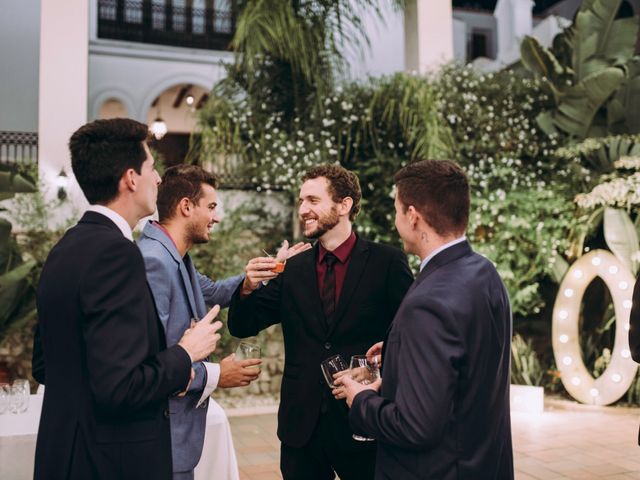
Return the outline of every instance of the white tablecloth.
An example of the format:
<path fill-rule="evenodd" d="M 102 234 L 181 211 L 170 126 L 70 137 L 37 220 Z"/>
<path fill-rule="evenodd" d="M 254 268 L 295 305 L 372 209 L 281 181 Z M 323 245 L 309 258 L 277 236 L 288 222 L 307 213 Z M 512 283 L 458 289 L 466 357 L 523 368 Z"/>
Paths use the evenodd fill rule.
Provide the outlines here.
<path fill-rule="evenodd" d="M 0 480 L 31 480 L 33 475 L 34 458 L 36 438 L 42 405 L 42 395 L 31 395 L 29 410 L 22 414 L 3 413 L 0 417 Z M 195 472 L 195 480 L 238 480 L 239 476 L 234 448 L 228 421 L 223 409 L 211 398 L 207 416 L 207 425 L 202 456 Z"/>

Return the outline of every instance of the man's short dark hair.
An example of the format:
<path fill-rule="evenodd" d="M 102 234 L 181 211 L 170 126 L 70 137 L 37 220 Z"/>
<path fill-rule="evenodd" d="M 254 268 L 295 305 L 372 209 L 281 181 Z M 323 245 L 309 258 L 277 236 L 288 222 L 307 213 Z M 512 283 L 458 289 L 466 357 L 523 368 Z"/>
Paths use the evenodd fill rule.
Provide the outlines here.
<path fill-rule="evenodd" d="M 130 119 L 116 118 L 117 119 L 97 120 L 80 127 L 70 138 L 69 145 L 73 172 L 79 184 L 89 203 L 94 204 L 105 204 L 111 202 L 117 197 L 119 183 L 122 176 L 128 169 L 133 168 L 137 173 L 141 173 L 141 168 L 146 158 L 144 143 L 148 137 L 148 126 Z"/>
<path fill-rule="evenodd" d="M 362 196 L 359 180 L 356 174 L 338 165 L 327 164 L 311 168 L 303 175 L 302 182 L 316 178 L 323 177 L 327 179 L 329 184 L 328 191 L 333 201 L 337 203 L 341 202 L 344 198 L 349 197 L 353 199 L 353 204 L 349 213 L 349 219 L 352 223 L 360 211 L 360 204 Z"/>
<path fill-rule="evenodd" d="M 397 195 L 405 211 L 411 205 L 420 213 L 425 220 L 440 236 L 461 235 L 465 232 L 468 224 L 470 205 L 470 197 L 469 184 L 466 175 L 459 165 L 449 160 L 423 160 L 405 166 L 395 174 L 394 179 L 397 189 Z"/>
<path fill-rule="evenodd" d="M 175 211 L 178 204 L 183 198 L 188 198 L 193 204 L 197 204 L 203 195 L 202 185 L 206 184 L 216 188 L 218 184 L 216 175 L 205 170 L 201 166 L 181 164 L 168 168 L 162 178 L 162 182 L 159 186 L 158 191 L 157 205 L 159 218 L 160 222 L 170 219 L 175 215 Z"/>

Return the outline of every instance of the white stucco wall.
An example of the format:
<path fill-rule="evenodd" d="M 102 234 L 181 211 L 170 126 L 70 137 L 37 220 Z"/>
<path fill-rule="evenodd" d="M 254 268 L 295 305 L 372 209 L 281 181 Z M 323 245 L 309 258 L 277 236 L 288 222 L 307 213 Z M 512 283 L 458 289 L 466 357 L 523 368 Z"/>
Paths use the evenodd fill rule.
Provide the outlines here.
<path fill-rule="evenodd" d="M 38 83 L 40 28 L 40 0 L 1 0 L 2 9 L 0 15 L 0 130 L 7 131 L 17 131 L 36 132 L 38 125 Z"/>
<path fill-rule="evenodd" d="M 496 56 L 497 49 L 496 26 L 496 21 L 493 15 L 489 12 L 460 9 L 453 10 L 453 17 L 455 21 L 463 22 L 465 29 L 465 54 L 466 52 L 466 42 L 468 42 L 474 30 L 480 30 L 488 32 L 489 36 L 487 45 L 488 55 L 492 58 Z M 456 60 L 466 61 L 466 56 L 459 58 L 456 50 Z M 456 22 L 454 22 L 454 33 L 457 32 L 456 27 Z M 454 49 L 455 47 L 455 36 L 454 34 Z"/>
<path fill-rule="evenodd" d="M 359 52 L 352 49 L 348 52 L 347 63 L 350 67 L 348 73 L 352 79 L 363 79 L 369 76 L 378 76 L 391 74 L 405 70 L 404 14 L 403 12 L 393 8 L 388 0 L 380 2 L 382 20 L 374 11 L 368 10 L 362 12 L 361 20 L 370 42 L 370 46 L 363 45 L 363 49 Z"/>

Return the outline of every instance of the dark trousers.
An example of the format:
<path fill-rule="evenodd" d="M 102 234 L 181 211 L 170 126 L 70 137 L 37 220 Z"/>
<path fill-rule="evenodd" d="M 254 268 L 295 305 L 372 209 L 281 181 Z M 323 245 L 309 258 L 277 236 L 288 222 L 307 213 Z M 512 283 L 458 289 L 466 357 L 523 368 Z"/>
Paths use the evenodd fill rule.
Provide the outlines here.
<path fill-rule="evenodd" d="M 308 443 L 300 448 L 290 446 L 282 443 L 281 448 L 280 468 L 284 480 L 334 480 L 336 474 L 343 480 L 372 480 L 374 476 L 376 451 L 376 442 L 358 442 L 349 438 L 339 438 L 345 436 L 344 427 L 335 424 L 336 419 L 329 413 L 324 413 L 319 416 L 318 422 Z"/>

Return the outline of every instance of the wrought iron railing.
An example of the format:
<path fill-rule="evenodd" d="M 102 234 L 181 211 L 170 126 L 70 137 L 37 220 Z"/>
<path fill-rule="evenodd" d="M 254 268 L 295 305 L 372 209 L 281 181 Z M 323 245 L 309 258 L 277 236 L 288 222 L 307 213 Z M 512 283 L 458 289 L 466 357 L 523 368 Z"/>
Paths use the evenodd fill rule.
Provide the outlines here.
<path fill-rule="evenodd" d="M 27 165 L 37 163 L 38 155 L 38 134 L 35 132 L 26 132 L 0 131 L 0 163 L 7 164 L 14 164 Z"/>
<path fill-rule="evenodd" d="M 235 0 L 201 0 L 197 2 L 193 0 L 98 0 L 98 37 L 110 39 L 202 49 L 227 50 L 235 30 Z"/>

